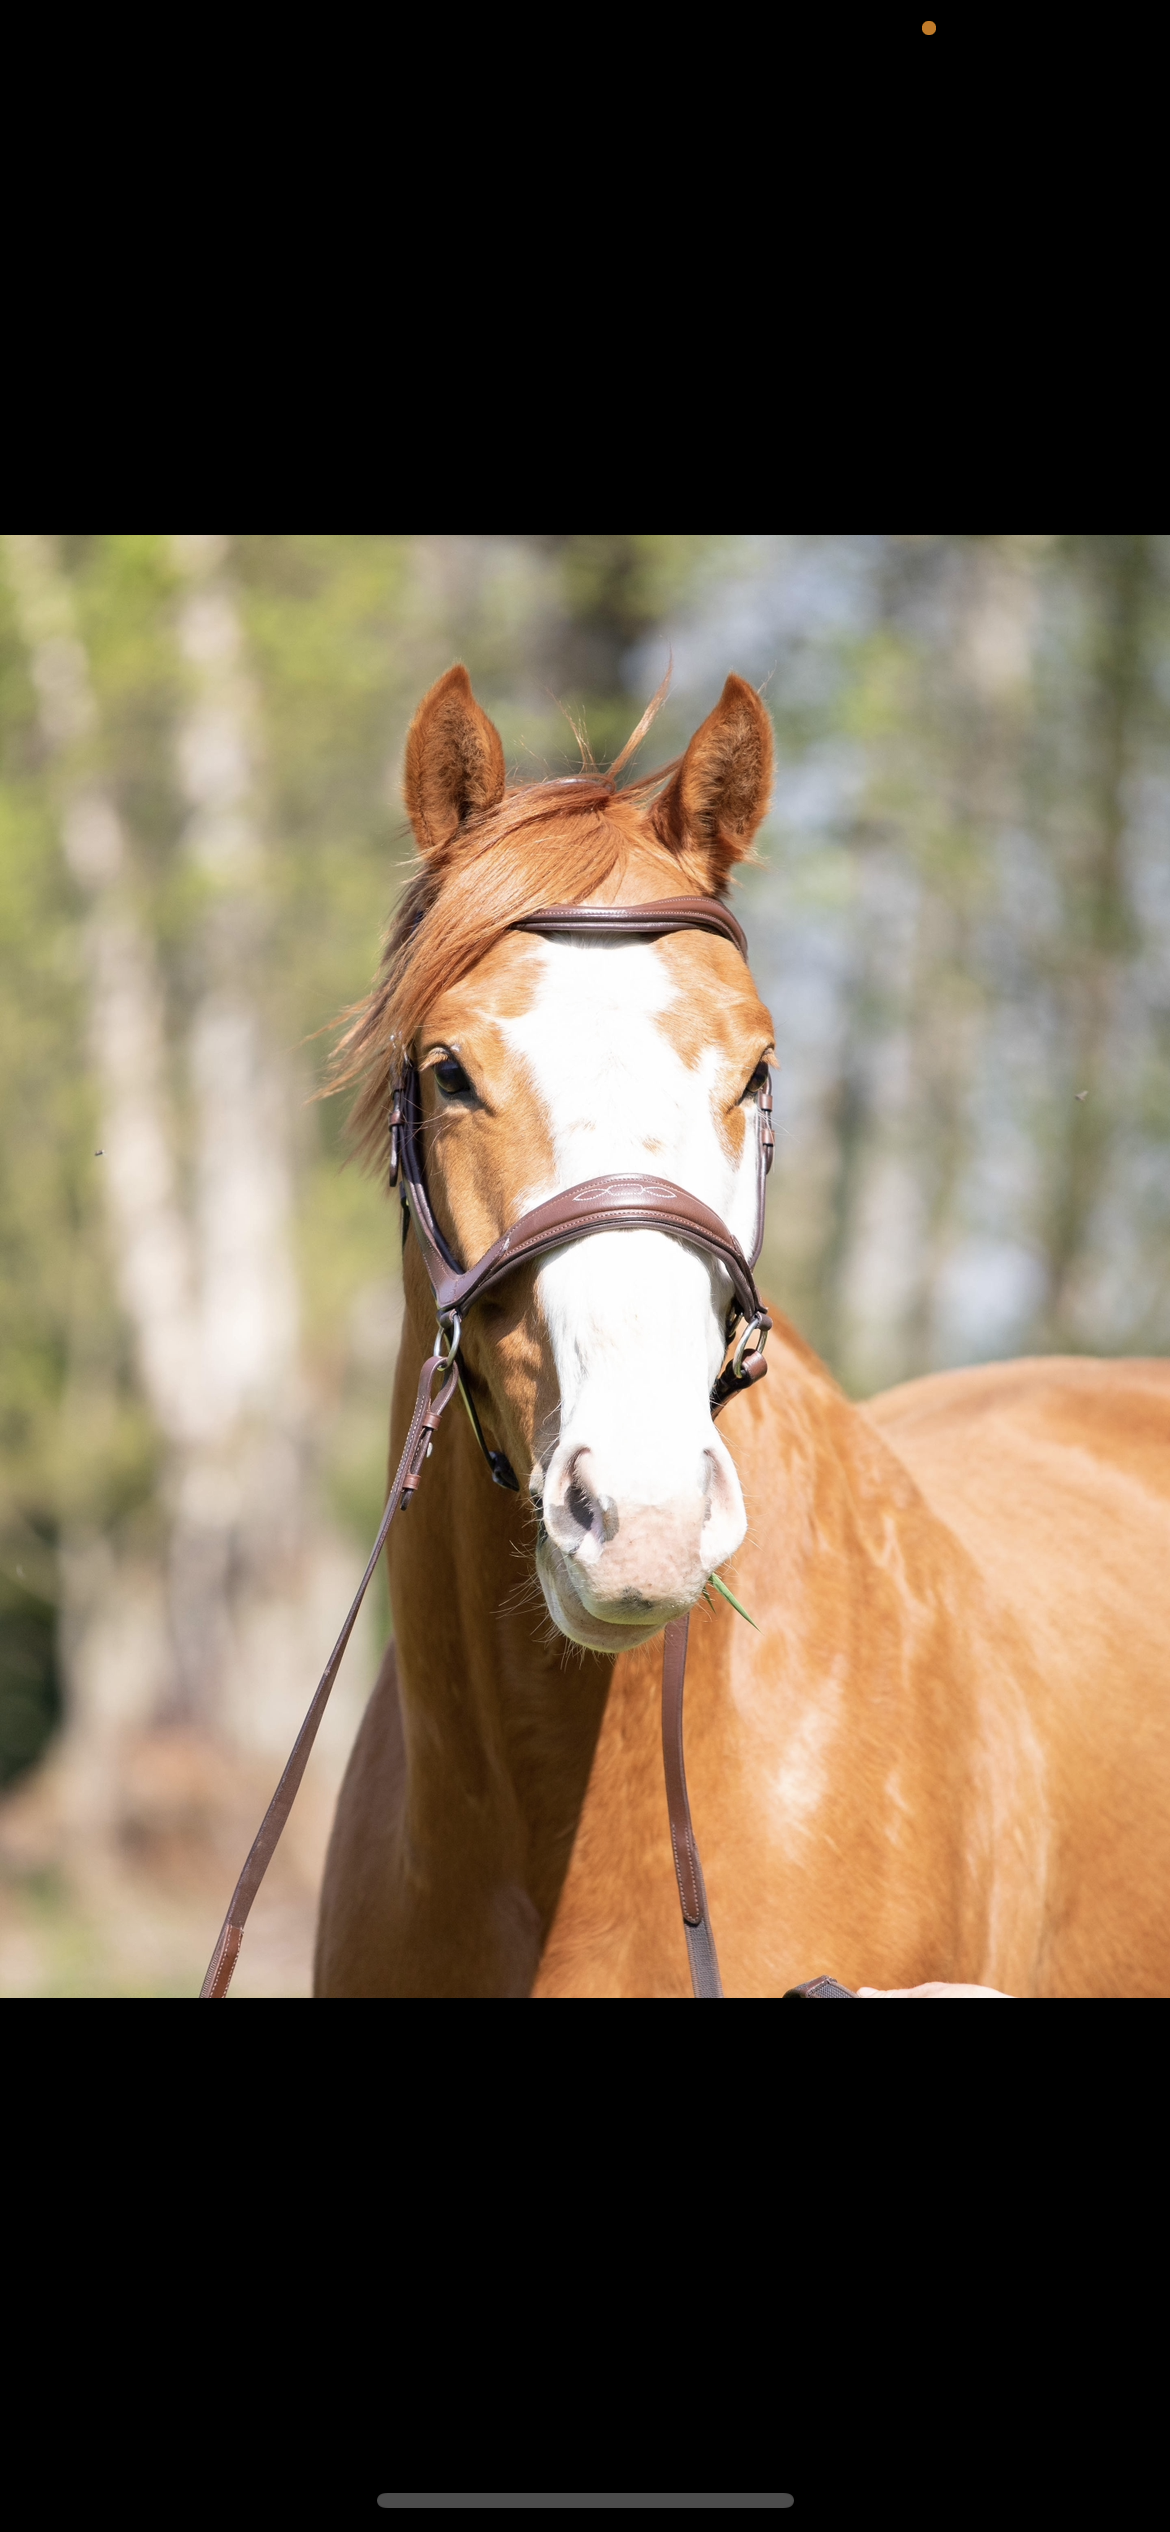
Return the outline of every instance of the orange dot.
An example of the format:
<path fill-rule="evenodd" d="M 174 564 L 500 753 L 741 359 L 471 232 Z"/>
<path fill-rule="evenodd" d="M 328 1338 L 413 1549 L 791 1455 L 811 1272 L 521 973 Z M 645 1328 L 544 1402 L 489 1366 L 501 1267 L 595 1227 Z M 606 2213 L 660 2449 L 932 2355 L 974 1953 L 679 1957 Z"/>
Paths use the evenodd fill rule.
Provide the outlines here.
<path fill-rule="evenodd" d="M 922 31 L 924 35 L 931 36 L 936 32 L 936 22 L 928 20 L 922 23 Z"/>

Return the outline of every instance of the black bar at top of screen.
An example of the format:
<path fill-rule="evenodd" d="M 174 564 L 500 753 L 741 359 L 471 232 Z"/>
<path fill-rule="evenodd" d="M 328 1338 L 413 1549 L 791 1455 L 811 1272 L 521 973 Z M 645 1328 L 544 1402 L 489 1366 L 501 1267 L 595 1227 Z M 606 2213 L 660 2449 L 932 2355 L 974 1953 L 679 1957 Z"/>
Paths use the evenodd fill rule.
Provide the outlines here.
<path fill-rule="evenodd" d="M 496 2494 L 381 2493 L 376 2500 L 379 2507 L 390 2510 L 464 2508 L 620 2508 L 787 2509 L 795 2504 L 791 2493 L 740 2493 L 726 2494 L 646 2494 Z"/>

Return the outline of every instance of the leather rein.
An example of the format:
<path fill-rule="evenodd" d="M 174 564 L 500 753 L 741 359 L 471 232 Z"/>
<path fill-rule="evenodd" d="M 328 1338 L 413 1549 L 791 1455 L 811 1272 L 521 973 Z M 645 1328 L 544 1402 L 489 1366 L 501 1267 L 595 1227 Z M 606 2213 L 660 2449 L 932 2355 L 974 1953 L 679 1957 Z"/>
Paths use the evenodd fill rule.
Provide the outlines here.
<path fill-rule="evenodd" d="M 419 1075 L 408 1058 L 394 1092 L 389 1118 L 391 1187 L 398 1185 L 405 1231 L 412 1222 L 434 1295 L 438 1324 L 434 1348 L 422 1366 L 410 1426 L 365 1573 L 238 1881 L 200 1993 L 204 1999 L 227 1995 L 250 1909 L 291 1809 L 338 1669 L 393 1520 L 417 1491 L 440 1419 L 458 1387 L 493 1481 L 512 1492 L 520 1487 L 505 1454 L 488 1447 L 462 1364 L 459 1341 L 466 1311 L 522 1264 L 597 1231 L 642 1228 L 665 1232 L 717 1260 L 731 1281 L 734 1296 L 725 1327 L 727 1358 L 711 1392 L 711 1416 L 766 1374 L 763 1351 L 771 1325 L 752 1274 L 763 1242 L 767 1178 L 774 1152 L 771 1087 L 759 1091 L 756 1222 L 750 1258 L 718 1215 L 675 1183 L 638 1174 L 594 1177 L 527 1211 L 470 1269 L 460 1269 L 433 1214 L 426 1184 Z M 723 1992 L 686 1784 L 683 1743 L 683 1706 L 689 1615 L 664 1629 L 662 1715 L 663 1757 L 671 1840 L 694 1996 L 720 1998 Z M 510 928 L 546 936 L 658 938 L 682 930 L 701 930 L 723 937 L 747 958 L 746 934 L 731 912 L 711 897 L 679 897 L 640 906 L 560 906 L 543 909 Z"/>

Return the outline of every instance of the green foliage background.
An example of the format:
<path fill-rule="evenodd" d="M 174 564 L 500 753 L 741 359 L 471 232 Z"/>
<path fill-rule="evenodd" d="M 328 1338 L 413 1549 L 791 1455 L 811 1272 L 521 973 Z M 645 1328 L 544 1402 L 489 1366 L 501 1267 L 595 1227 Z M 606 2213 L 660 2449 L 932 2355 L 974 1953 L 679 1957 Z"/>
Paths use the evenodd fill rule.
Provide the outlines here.
<path fill-rule="evenodd" d="M 396 1224 L 381 1192 L 344 1163 L 342 1114 L 317 1102 L 330 1018 L 365 989 L 408 852 L 396 782 L 403 736 L 418 695 L 454 657 L 464 658 L 518 773 L 570 769 L 577 751 L 560 705 L 584 714 L 599 761 L 617 751 L 674 651 L 675 684 L 651 745 L 656 757 L 681 747 L 733 666 L 766 685 L 781 752 L 777 804 L 742 892 L 761 987 L 776 1011 L 781 1139 L 767 1255 L 773 1290 L 851 1388 L 864 1389 L 980 1354 L 1048 1349 L 1161 1350 L 1167 1345 L 1170 1087 L 1170 857 L 1167 853 L 1170 548 L 1152 537 L 350 536 L 236 537 L 231 550 L 257 700 L 272 902 L 255 991 L 301 1082 L 296 1167 L 296 1259 L 325 1508 L 363 1542 L 381 1503 L 389 1376 L 362 1332 L 362 1300 L 395 1273 Z M 61 855 L 55 770 L 46 756 L 11 591 L 0 578 L 0 1775 L 13 1780 L 33 1762 L 59 1717 L 56 1545 L 75 1521 L 148 1540 L 158 1531 L 158 1447 L 113 1286 L 87 1053 L 80 896 Z M 164 967 L 181 1132 L 181 1046 L 203 883 L 182 855 L 174 735 L 182 698 L 174 568 L 163 536 L 60 538 L 100 706 L 93 758 L 113 788 L 133 844 L 135 893 Z"/>

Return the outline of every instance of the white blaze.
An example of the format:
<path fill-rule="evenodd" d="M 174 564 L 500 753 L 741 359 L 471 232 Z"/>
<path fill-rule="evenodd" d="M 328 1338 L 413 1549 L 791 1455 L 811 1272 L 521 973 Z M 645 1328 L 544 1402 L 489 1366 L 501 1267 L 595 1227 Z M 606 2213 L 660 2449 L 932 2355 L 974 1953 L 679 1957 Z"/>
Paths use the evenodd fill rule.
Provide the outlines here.
<path fill-rule="evenodd" d="M 709 1417 L 709 1390 L 722 1362 L 731 1284 L 713 1260 L 663 1233 L 641 1230 L 593 1234 L 545 1260 L 537 1281 L 560 1384 L 560 1428 L 544 1480 L 544 1517 L 559 1557 L 542 1557 L 541 1577 L 560 1625 L 589 1642 L 588 1613 L 644 1636 L 693 1600 L 706 1577 L 740 1545 L 746 1522 L 735 1468 Z M 750 1129 L 737 1164 L 720 1136 L 716 1109 L 718 1052 L 689 1067 L 660 1023 L 679 998 L 665 960 L 652 942 L 561 939 L 540 944 L 540 983 L 528 1012 L 505 1025 L 546 1111 L 554 1149 L 551 1177 L 525 1192 L 525 1207 L 602 1173 L 667 1178 L 706 1203 L 749 1246 L 756 1217 L 756 1141 Z M 581 1594 L 586 1620 L 572 1604 Z"/>

